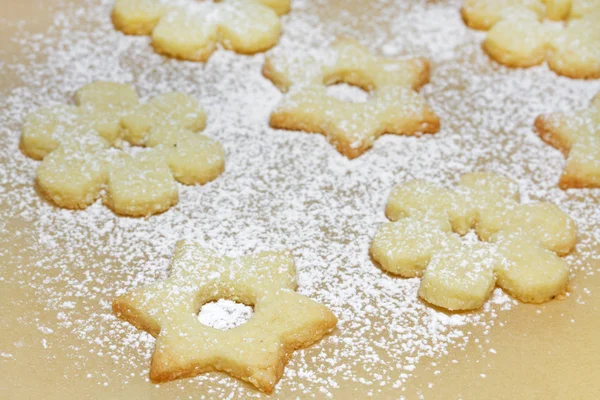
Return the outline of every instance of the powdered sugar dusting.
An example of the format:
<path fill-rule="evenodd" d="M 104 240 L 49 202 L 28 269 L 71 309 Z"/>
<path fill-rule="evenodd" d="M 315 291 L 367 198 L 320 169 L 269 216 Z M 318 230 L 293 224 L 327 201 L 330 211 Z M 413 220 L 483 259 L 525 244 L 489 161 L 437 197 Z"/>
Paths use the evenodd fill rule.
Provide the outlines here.
<path fill-rule="evenodd" d="M 417 300 L 418 279 L 398 279 L 384 273 L 369 260 L 368 247 L 377 227 L 385 220 L 383 209 L 390 190 L 396 183 L 417 178 L 451 187 L 463 173 L 486 168 L 517 180 L 524 200 L 553 201 L 576 220 L 581 234 L 576 254 L 568 257 L 580 288 L 586 287 L 586 277 L 598 273 L 591 250 L 600 237 L 600 190 L 561 191 L 556 184 L 564 163 L 563 155 L 541 142 L 531 130 L 537 114 L 583 107 L 600 88 L 600 81 L 576 81 L 556 76 L 544 66 L 519 71 L 493 65 L 479 47 L 481 33 L 466 29 L 458 13 L 460 1 L 442 2 L 381 0 L 357 3 L 340 13 L 333 0 L 294 0 L 292 14 L 283 18 L 284 33 L 278 51 L 299 52 L 314 45 L 323 48 L 338 35 L 363 33 L 358 39 L 376 53 L 403 57 L 426 56 L 432 63 L 432 82 L 421 90 L 443 123 L 436 137 L 382 137 L 369 152 L 352 162 L 339 154 L 321 136 L 268 129 L 268 115 L 282 95 L 260 72 L 265 55 L 245 56 L 218 50 L 205 65 L 166 59 L 153 52 L 146 37 L 125 36 L 115 31 L 108 18 L 113 0 L 84 0 L 76 4 L 65 1 L 56 12 L 52 26 L 43 35 L 21 32 L 11 39 L 19 48 L 18 56 L 0 65 L 3 76 L 15 78 L 1 97 L 0 136 L 4 145 L 0 151 L 0 228 L 7 233 L 0 238 L 0 253 L 5 261 L 0 273 L 0 290 L 9 294 L 19 286 L 29 297 L 0 304 L 0 316 L 16 304 L 28 304 L 23 316 L 6 321 L 41 334 L 43 355 L 65 354 L 64 385 L 86 375 L 90 387 L 101 386 L 122 394 L 132 382 L 146 379 L 154 341 L 150 336 L 113 317 L 110 306 L 115 294 L 165 278 L 176 240 L 189 239 L 231 256 L 266 250 L 290 249 L 295 256 L 299 292 L 330 307 L 340 320 L 337 330 L 316 345 L 294 354 L 275 392 L 282 397 L 334 397 L 350 382 L 361 389 L 357 396 L 392 394 L 399 398 L 421 366 L 474 341 L 472 331 L 484 337 L 518 304 L 498 289 L 481 311 L 456 315 L 441 313 Z M 205 133 L 222 143 L 227 153 L 225 174 L 203 187 L 179 185 L 180 204 L 163 214 L 146 219 L 119 218 L 98 202 L 83 211 L 74 212 L 53 207 L 39 196 L 32 184 L 37 163 L 17 151 L 21 125 L 26 114 L 39 107 L 68 103 L 76 89 L 96 79 L 132 83 L 143 99 L 174 89 L 198 97 L 208 116 Z M 222 374 L 208 374 L 148 389 L 176 399 L 183 389 L 197 388 L 199 398 L 253 398 L 262 394 Z M 15 338 L 2 345 L 2 363 L 29 363 L 21 354 L 22 347 L 33 346 L 29 338 Z M 482 355 L 494 346 L 481 340 Z M 583 291 L 576 295 L 583 301 L 591 295 Z"/>
<path fill-rule="evenodd" d="M 205 304 L 201 309 L 197 319 L 203 324 L 221 330 L 228 330 L 243 324 L 249 320 L 252 315 L 252 307 L 229 300 L 221 299 L 217 301 Z"/>

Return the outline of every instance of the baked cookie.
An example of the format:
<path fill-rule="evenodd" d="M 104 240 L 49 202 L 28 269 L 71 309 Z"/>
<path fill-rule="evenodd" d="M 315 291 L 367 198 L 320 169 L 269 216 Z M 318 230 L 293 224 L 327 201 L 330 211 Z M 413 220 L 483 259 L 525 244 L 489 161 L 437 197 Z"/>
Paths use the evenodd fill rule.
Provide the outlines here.
<path fill-rule="evenodd" d="M 431 304 L 451 310 L 464 310 L 475 309 L 483 305 L 496 285 L 523 302 L 536 303 L 544 302 L 566 293 L 569 277 L 569 265 L 560 257 L 569 253 L 575 246 L 577 235 L 575 223 L 557 207 L 549 203 L 520 204 L 517 185 L 509 179 L 490 173 L 473 173 L 462 176 L 458 189 L 454 191 L 437 187 L 422 181 L 411 181 L 396 187 L 390 195 L 385 213 L 392 222 L 385 223 L 378 230 L 371 245 L 370 252 L 374 260 L 386 271 L 406 278 L 423 277 L 418 295 Z M 473 229 L 481 241 L 470 244 L 460 237 Z"/>
<path fill-rule="evenodd" d="M 374 56 L 369 51 L 354 40 L 344 39 L 338 41 L 320 58 L 302 55 L 292 58 L 274 55 L 268 57 L 262 72 L 283 92 L 288 92 L 270 116 L 270 125 L 275 128 L 321 133 L 343 154 L 349 158 L 358 157 L 370 148 L 378 137 L 385 133 L 404 135 L 438 132 L 440 124 L 439 119 L 424 99 L 415 91 L 429 81 L 429 63 L 424 59 L 398 60 Z M 325 86 L 340 82 L 356 86 L 370 93 L 370 98 L 364 103 L 347 102 L 328 95 Z"/>
<path fill-rule="evenodd" d="M 592 101 L 588 108 L 570 113 L 555 113 L 538 116 L 535 122 L 536 131 L 542 140 L 563 152 L 567 159 L 565 168 L 559 182 L 559 186 L 564 189 L 569 188 L 600 188 L 600 92 Z"/>
<path fill-rule="evenodd" d="M 221 371 L 248 382 L 269 394 L 282 375 L 286 364 L 294 350 L 310 346 L 335 328 L 337 319 L 328 308 L 295 292 L 296 286 L 293 257 L 287 252 L 265 252 L 236 259 L 221 257 L 193 242 L 182 241 L 177 244 L 171 266 L 170 278 L 133 291 L 114 299 L 113 310 L 119 317 L 157 338 L 149 376 L 153 382 L 164 382 L 179 378 L 195 376 L 209 371 Z M 254 313 L 248 322 L 226 331 L 219 330 L 202 324 L 196 316 L 203 305 L 223 298 L 254 306 Z"/>
<path fill-rule="evenodd" d="M 468 26 L 475 29 L 489 30 L 483 45 L 484 49 L 493 60 L 510 67 L 527 67 L 538 65 L 547 60 L 549 67 L 558 74 L 573 78 L 584 79 L 600 78 L 600 13 L 600 0 L 466 0 L 461 10 L 463 18 Z M 545 21 L 561 21 L 561 27 Z"/>
<path fill-rule="evenodd" d="M 194 61 L 207 61 L 219 42 L 224 48 L 243 54 L 252 54 L 264 51 L 272 47 L 278 42 L 281 31 L 279 16 L 288 12 L 290 8 L 290 0 L 228 0 L 218 1 L 144 0 L 116 0 L 112 15 L 114 26 L 126 34 L 141 35 L 151 35 L 151 43 L 155 50 L 170 57 Z"/>
<path fill-rule="evenodd" d="M 76 94 L 76 106 L 66 105 L 38 109 L 26 117 L 19 148 L 29 157 L 42 161 L 37 170 L 37 182 L 42 192 L 58 206 L 73 209 L 83 209 L 97 200 L 105 189 L 104 203 L 119 214 L 131 216 L 145 216 L 165 211 L 178 202 L 178 191 L 176 180 L 185 184 L 204 184 L 218 177 L 224 169 L 224 153 L 220 143 L 197 133 L 204 128 L 206 119 L 203 109 L 196 99 L 181 93 L 167 93 L 156 96 L 144 104 L 139 104 L 137 95 L 131 86 L 112 82 L 95 82 L 78 90 Z M 121 149 L 131 145 L 148 147 L 133 156 Z"/>

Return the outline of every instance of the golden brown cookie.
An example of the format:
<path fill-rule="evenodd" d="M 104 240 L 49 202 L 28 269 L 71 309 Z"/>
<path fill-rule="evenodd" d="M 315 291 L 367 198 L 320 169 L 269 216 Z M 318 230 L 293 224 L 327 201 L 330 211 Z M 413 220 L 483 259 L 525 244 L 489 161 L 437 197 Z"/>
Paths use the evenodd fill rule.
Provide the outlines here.
<path fill-rule="evenodd" d="M 221 371 L 250 383 L 269 394 L 283 374 L 284 368 L 294 350 L 310 346 L 335 328 L 337 319 L 328 308 L 295 292 L 296 286 L 293 257 L 287 252 L 265 252 L 235 259 L 219 256 L 195 243 L 183 241 L 177 244 L 171 266 L 170 277 L 153 285 L 133 290 L 115 299 L 113 303 L 113 310 L 119 317 L 156 337 L 156 345 L 150 368 L 150 377 L 153 382 L 164 382 L 179 378 L 195 376 L 210 371 Z M 229 330 L 223 331 L 204 325 L 198 320 L 197 315 L 202 305 L 221 299 L 227 299 L 253 306 L 255 311 L 249 321 Z"/>
<path fill-rule="evenodd" d="M 577 235 L 575 223 L 557 207 L 549 203 L 519 204 L 517 185 L 508 179 L 491 173 L 475 173 L 462 176 L 458 190 L 443 189 L 422 181 L 413 181 L 397 186 L 390 195 L 385 213 L 391 221 L 382 225 L 375 234 L 370 251 L 373 258 L 385 271 L 408 278 L 422 277 L 419 296 L 429 303 L 451 310 L 464 310 L 475 309 L 483 305 L 496 285 L 523 302 L 541 303 L 566 293 L 569 277 L 569 265 L 560 257 L 569 253 L 575 246 Z M 475 231 L 481 242 L 469 243 L 460 238 L 471 229 Z"/>
<path fill-rule="evenodd" d="M 559 182 L 560 188 L 600 188 L 600 93 L 592 101 L 588 108 L 570 113 L 555 113 L 538 116 L 535 122 L 536 131 L 542 140 L 563 152 L 567 158 L 566 165 Z"/>
<path fill-rule="evenodd" d="M 79 89 L 76 94 L 76 106 L 60 106 L 38 109 L 25 118 L 20 146 L 25 155 L 42 161 L 37 170 L 37 182 L 42 192 L 58 206 L 73 209 L 85 208 L 97 200 L 105 190 L 105 204 L 119 214 L 131 216 L 145 216 L 165 211 L 178 202 L 178 191 L 176 180 L 186 184 L 204 184 L 216 178 L 224 170 L 224 153 L 221 145 L 212 139 L 196 133 L 204 128 L 206 119 L 203 109 L 196 99 L 181 93 L 165 93 L 152 98 L 148 103 L 140 104 L 132 86 L 109 82 L 96 82 Z M 132 155 L 119 149 L 132 145 L 151 148 Z"/>
<path fill-rule="evenodd" d="M 354 40 L 345 39 L 337 41 L 322 59 L 298 54 L 294 59 L 274 56 L 268 57 L 262 72 L 282 91 L 287 93 L 271 115 L 270 124 L 275 128 L 321 133 L 343 154 L 349 158 L 358 157 L 370 148 L 378 137 L 383 134 L 413 135 L 438 132 L 440 124 L 439 119 L 424 99 L 415 91 L 429 81 L 429 63 L 423 59 L 397 60 L 374 56 L 369 51 Z M 370 99 L 363 103 L 347 102 L 328 95 L 325 86 L 340 82 L 356 86 L 370 93 Z"/>

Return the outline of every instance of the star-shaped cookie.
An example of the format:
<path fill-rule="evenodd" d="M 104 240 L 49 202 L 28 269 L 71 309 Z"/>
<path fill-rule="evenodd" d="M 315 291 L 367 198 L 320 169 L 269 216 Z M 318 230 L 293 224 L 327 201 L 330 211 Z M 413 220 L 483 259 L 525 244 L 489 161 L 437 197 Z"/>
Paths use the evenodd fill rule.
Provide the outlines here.
<path fill-rule="evenodd" d="M 569 188 L 600 188 L 600 92 L 592 101 L 588 108 L 569 113 L 554 113 L 538 116 L 535 122 L 536 131 L 542 140 L 563 152 L 567 159 L 565 168 L 559 182 L 559 186 L 564 189 Z"/>
<path fill-rule="evenodd" d="M 210 371 L 221 371 L 248 382 L 265 392 L 270 393 L 282 375 L 285 366 L 293 351 L 313 344 L 335 328 L 338 320 L 328 308 L 295 292 L 296 287 L 293 257 L 287 252 L 266 252 L 239 258 L 221 257 L 193 242 L 182 241 L 177 244 L 169 278 L 149 286 L 133 290 L 115 299 L 113 303 L 113 310 L 119 317 L 156 337 L 156 344 L 150 370 L 150 378 L 155 382 L 164 382 L 179 378 L 195 376 Z M 202 305 L 220 299 L 227 299 L 254 306 L 254 313 L 248 322 L 227 331 L 222 331 L 202 324 L 196 317 Z"/>
<path fill-rule="evenodd" d="M 356 158 L 371 148 L 375 140 L 384 133 L 403 135 L 413 135 L 438 132 L 440 124 L 439 119 L 417 90 L 429 81 L 429 63 L 423 59 L 398 60 L 374 56 L 363 46 L 351 39 L 340 39 L 320 57 L 301 54 L 291 58 L 281 55 L 274 55 L 268 58 L 263 68 L 263 74 L 268 78 L 283 92 L 288 92 L 270 116 L 270 125 L 275 128 L 321 133 L 343 154 L 349 158 Z M 370 92 L 370 98 L 365 102 L 349 102 L 338 99 L 327 94 L 326 86 L 342 82 Z"/>

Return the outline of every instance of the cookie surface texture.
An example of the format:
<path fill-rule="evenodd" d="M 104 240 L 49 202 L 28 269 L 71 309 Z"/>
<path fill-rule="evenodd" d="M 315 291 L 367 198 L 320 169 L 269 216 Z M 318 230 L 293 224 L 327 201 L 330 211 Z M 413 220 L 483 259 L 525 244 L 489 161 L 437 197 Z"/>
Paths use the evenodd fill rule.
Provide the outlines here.
<path fill-rule="evenodd" d="M 271 114 L 270 123 L 273 128 L 321 133 L 334 145 L 339 152 L 350 158 L 358 157 L 370 148 L 378 137 L 383 134 L 413 135 L 438 132 L 440 124 L 439 119 L 423 97 L 415 91 L 429 81 L 429 63 L 423 59 L 398 60 L 375 56 L 354 40 L 341 39 L 319 56 L 303 55 L 293 59 L 285 56 L 275 54 L 267 58 L 262 72 L 286 95 Z M 369 92 L 369 99 L 365 102 L 350 102 L 328 95 L 326 85 L 344 83 L 355 86 Z"/>
<path fill-rule="evenodd" d="M 197 132 L 205 127 L 206 116 L 201 105 L 193 97 L 180 93 L 167 93 L 156 96 L 146 103 L 140 103 L 134 89 L 128 85 L 110 82 L 95 82 L 78 90 L 76 94 L 76 106 L 64 105 L 39 109 L 26 116 L 19 147 L 27 156 L 42 161 L 37 170 L 37 183 L 42 193 L 58 206 L 73 209 L 84 209 L 104 194 L 104 203 L 118 214 L 130 216 L 145 216 L 165 211 L 178 202 L 178 190 L 176 181 L 186 184 L 204 184 L 216 178 L 224 169 L 224 151 L 219 143 Z"/>
<path fill-rule="evenodd" d="M 535 122 L 535 129 L 542 140 L 563 152 L 567 159 L 565 168 L 560 179 L 559 186 L 564 189 L 569 188 L 600 188 L 600 92 L 592 101 L 588 108 L 569 113 L 553 113 L 539 116 Z"/>
<path fill-rule="evenodd" d="M 370 251 L 373 258 L 385 271 L 407 278 L 422 277 L 418 295 L 428 303 L 451 310 L 467 310 L 480 308 L 497 285 L 522 302 L 541 303 L 566 293 L 569 280 L 569 265 L 561 258 L 574 248 L 577 238 L 576 224 L 555 205 L 548 203 L 520 204 L 517 185 L 507 178 L 491 173 L 471 173 L 463 176 L 456 190 L 440 188 L 424 181 L 410 181 L 394 188 L 387 203 L 386 214 L 391 221 L 383 224 L 375 234 Z"/>
<path fill-rule="evenodd" d="M 466 0 L 461 10 L 464 21 L 469 27 L 488 31 L 487 36 L 483 43 L 483 48 L 493 60 L 510 67 L 530 67 L 547 61 L 550 68 L 558 74 L 577 79 L 593 79 L 600 78 L 600 16 L 600 0 Z"/>
<path fill-rule="evenodd" d="M 114 27 L 126 34 L 141 35 L 150 35 L 152 45 L 156 51 L 167 56 L 192 61 L 206 61 L 214 51 L 217 44 L 241 54 L 252 54 L 268 50 L 278 42 L 281 32 L 280 15 L 287 13 L 290 8 L 290 0 L 231 0 L 215 1 L 141 0 L 116 0 L 112 15 Z"/>
<path fill-rule="evenodd" d="M 327 307 L 295 292 L 296 286 L 294 260 L 289 252 L 264 252 L 235 259 L 219 256 L 193 242 L 181 241 L 176 246 L 169 278 L 149 286 L 133 290 L 115 299 L 113 303 L 113 310 L 119 317 L 157 338 L 150 369 L 150 379 L 155 382 L 163 382 L 213 371 L 221 371 L 252 384 L 262 391 L 270 393 L 283 374 L 284 367 L 294 351 L 312 345 L 336 327 L 337 319 Z M 196 316 L 203 304 L 224 298 L 253 306 L 254 312 L 249 321 L 225 332 L 202 324 Z"/>

